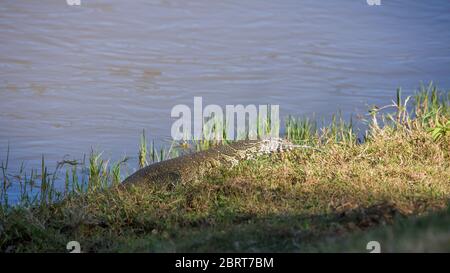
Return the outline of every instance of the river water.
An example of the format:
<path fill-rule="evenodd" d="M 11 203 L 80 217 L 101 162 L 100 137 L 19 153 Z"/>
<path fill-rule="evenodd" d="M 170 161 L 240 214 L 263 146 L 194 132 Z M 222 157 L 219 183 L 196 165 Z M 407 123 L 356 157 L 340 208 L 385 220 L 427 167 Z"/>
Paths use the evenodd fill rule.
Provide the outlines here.
<path fill-rule="evenodd" d="M 0 159 L 5 160 L 7 146 L 11 147 L 10 166 L 17 167 L 24 161 L 29 168 L 39 166 L 41 155 L 45 155 L 48 162 L 53 163 L 67 155 L 78 159 L 92 148 L 105 151 L 105 156 L 115 158 L 125 155 L 136 156 L 140 131 L 145 128 L 149 137 L 162 141 L 169 140 L 172 121 L 169 111 L 177 104 L 192 105 L 194 96 L 203 96 L 203 104 L 280 104 L 281 117 L 289 114 L 326 116 L 341 109 L 343 113 L 365 113 L 368 104 L 387 104 L 394 96 L 395 89 L 400 86 L 407 92 L 413 91 L 422 82 L 434 81 L 443 89 L 450 89 L 450 1 L 381 0 L 381 6 L 369 6 L 365 0 L 272 0 L 161 0 L 157 1 L 81 0 L 81 6 L 68 6 L 65 0 L 3 0 L 0 4 Z"/>

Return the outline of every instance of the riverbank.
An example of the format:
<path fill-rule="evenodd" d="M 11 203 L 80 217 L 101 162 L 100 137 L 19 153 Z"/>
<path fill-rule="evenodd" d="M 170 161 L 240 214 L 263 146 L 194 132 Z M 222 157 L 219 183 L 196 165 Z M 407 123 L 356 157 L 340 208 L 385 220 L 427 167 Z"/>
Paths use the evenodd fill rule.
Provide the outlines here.
<path fill-rule="evenodd" d="M 71 174 L 67 172 L 67 187 L 75 189 L 57 198 L 54 193 L 44 191 L 44 201 L 14 206 L 0 206 L 0 252 L 65 252 L 68 241 L 79 241 L 82 251 L 91 252 L 194 252 L 201 251 L 286 252 L 349 251 L 366 252 L 367 241 L 380 241 L 382 251 L 450 251 L 448 226 L 450 217 L 450 115 L 449 96 L 432 88 L 421 92 L 410 100 L 401 98 L 400 91 L 392 105 L 386 108 L 370 108 L 367 131 L 360 138 L 350 124 L 342 121 L 333 121 L 331 125 L 317 128 L 310 121 L 292 119 L 288 125 L 286 137 L 293 142 L 311 145 L 318 149 L 298 149 L 262 156 L 254 160 L 244 161 L 231 169 L 217 168 L 207 176 L 193 182 L 174 186 L 157 184 L 136 186 L 126 191 L 118 190 L 117 168 L 103 169 L 101 159 L 94 157 L 90 165 L 88 188 L 81 191 L 69 183 Z M 44 166 L 41 177 L 48 189 L 46 170 Z M 155 153 L 141 153 L 145 159 Z"/>

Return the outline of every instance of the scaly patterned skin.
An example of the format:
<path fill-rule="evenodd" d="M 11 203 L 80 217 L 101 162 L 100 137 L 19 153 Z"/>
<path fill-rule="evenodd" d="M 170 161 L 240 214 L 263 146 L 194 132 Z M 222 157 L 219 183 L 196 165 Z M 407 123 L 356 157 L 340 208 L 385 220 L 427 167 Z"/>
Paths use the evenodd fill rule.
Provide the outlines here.
<path fill-rule="evenodd" d="M 276 151 L 280 151 L 284 148 L 290 149 L 290 145 L 286 140 L 276 139 L 267 139 L 263 140 L 247 140 L 234 142 L 228 145 L 222 145 L 203 151 L 185 155 L 172 159 L 153 164 L 137 171 L 122 182 L 123 186 L 153 183 L 162 183 L 175 184 L 192 181 L 207 174 L 212 169 L 220 166 L 231 167 L 235 166 L 240 161 L 250 159 L 262 154 L 269 153 Z"/>

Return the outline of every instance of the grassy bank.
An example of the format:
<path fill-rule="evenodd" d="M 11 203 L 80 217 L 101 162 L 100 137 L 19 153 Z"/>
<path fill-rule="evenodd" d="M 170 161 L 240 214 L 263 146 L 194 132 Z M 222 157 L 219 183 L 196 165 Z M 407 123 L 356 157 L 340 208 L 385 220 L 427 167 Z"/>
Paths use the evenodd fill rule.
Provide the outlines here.
<path fill-rule="evenodd" d="M 66 161 L 65 186 L 63 191 L 54 191 L 55 176 L 46 169 L 44 159 L 41 170 L 27 176 L 23 173 L 19 180 L 24 184 L 22 200 L 19 205 L 11 206 L 4 202 L 0 208 L 0 252 L 54 251 L 63 252 L 68 241 L 79 241 L 83 251 L 109 252 L 114 251 L 244 251 L 249 252 L 272 251 L 351 251 L 366 252 L 367 241 L 380 241 L 383 251 L 450 251 L 449 232 L 450 211 L 448 207 L 450 198 L 450 110 L 448 93 L 439 93 L 432 85 L 420 91 L 412 98 L 402 98 L 399 91 L 391 106 L 371 108 L 367 119 L 367 132 L 358 132 L 351 123 L 336 118 L 327 126 L 318 126 L 313 120 L 289 118 L 286 127 L 286 137 L 293 142 L 311 145 L 317 149 L 297 149 L 242 162 L 232 169 L 214 169 L 208 176 L 191 183 L 176 185 L 153 185 L 137 186 L 126 191 L 117 188 L 125 160 L 109 166 L 99 155 L 93 154 L 87 162 L 82 179 L 77 170 L 79 163 Z M 148 148 L 143 137 L 139 154 L 140 166 L 165 158 L 172 153 L 172 149 L 156 151 L 154 147 Z M 3 162 L 2 198 L 7 198 L 7 189 L 12 180 Z M 38 198 L 30 196 L 28 189 L 32 183 L 40 185 Z M 212 143 L 190 143 L 194 147 L 208 147 Z"/>

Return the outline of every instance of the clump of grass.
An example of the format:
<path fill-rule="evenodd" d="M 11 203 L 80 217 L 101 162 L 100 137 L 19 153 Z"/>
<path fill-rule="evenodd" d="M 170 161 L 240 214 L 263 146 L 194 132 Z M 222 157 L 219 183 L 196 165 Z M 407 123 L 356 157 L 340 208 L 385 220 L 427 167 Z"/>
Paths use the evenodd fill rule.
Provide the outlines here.
<path fill-rule="evenodd" d="M 162 161 L 178 156 L 178 151 L 173 149 L 175 143 L 173 141 L 168 149 L 164 146 L 158 149 L 155 144 L 154 139 L 151 143 L 150 147 L 147 150 L 147 139 L 145 135 L 145 130 L 143 130 L 140 140 L 140 143 L 138 156 L 139 168 L 143 168 L 149 165 L 149 162 L 153 163 Z"/>
<path fill-rule="evenodd" d="M 317 123 L 314 121 L 312 121 L 308 118 L 296 118 L 289 116 L 286 120 L 286 126 L 285 124 L 286 132 L 286 138 L 297 144 L 311 144 L 316 143 L 318 138 Z"/>
<path fill-rule="evenodd" d="M 110 171 L 112 179 L 112 183 L 113 185 L 117 185 L 121 183 L 122 182 L 121 167 L 127 163 L 128 159 L 126 156 L 124 159 L 120 161 L 113 164 Z"/>
<path fill-rule="evenodd" d="M 333 115 L 332 120 L 330 125 L 322 128 L 321 139 L 323 143 L 331 142 L 345 144 L 349 144 L 351 145 L 356 143 L 358 139 L 357 134 L 354 129 L 353 124 L 353 119 L 351 118 L 349 122 L 345 121 L 340 112 L 339 115 Z"/>
<path fill-rule="evenodd" d="M 426 87 L 421 85 L 420 91 L 415 94 L 415 104 L 414 113 L 416 117 L 420 122 L 419 125 L 430 133 L 435 141 L 438 141 L 450 133 L 450 118 L 449 120 L 450 112 L 450 92 L 447 93 L 439 92 L 436 86 L 431 83 Z"/>
<path fill-rule="evenodd" d="M 122 170 L 130 158 L 126 157 L 119 161 L 114 163 L 109 167 L 109 160 L 102 159 L 102 153 L 92 151 L 87 161 L 84 159 L 80 161 L 72 160 L 66 160 L 59 162 L 53 172 L 50 172 L 43 155 L 41 159 L 41 166 L 40 170 L 32 169 L 28 176 L 23 167 L 16 173 L 9 173 L 7 166 L 9 164 L 2 163 L 1 168 L 3 176 L 2 183 L 3 186 L 0 195 L 2 202 L 0 202 L 0 209 L 7 210 L 14 207 L 21 207 L 25 208 L 36 207 L 43 207 L 60 202 L 63 200 L 72 196 L 77 196 L 91 192 L 96 192 L 118 184 L 122 181 Z M 14 183 L 18 183 L 20 195 L 16 201 L 11 204 L 8 197 L 8 191 Z M 59 182 L 63 182 L 63 188 L 55 186 Z M 63 180 L 58 176 L 62 173 L 64 174 Z"/>
<path fill-rule="evenodd" d="M 145 130 L 143 130 L 140 141 L 139 152 L 138 158 L 139 160 L 139 167 L 142 168 L 148 165 L 147 158 L 147 151 L 148 153 L 147 146 L 147 140 L 145 134 Z M 153 152 L 153 149 L 152 150 Z"/>
<path fill-rule="evenodd" d="M 421 85 L 419 90 L 414 96 L 415 102 L 414 113 L 416 116 L 421 118 L 422 123 L 427 123 L 430 117 L 431 116 L 436 115 L 438 111 L 444 116 L 448 116 L 450 112 L 450 92 L 440 92 L 437 87 L 432 82 L 427 86 Z"/>
<path fill-rule="evenodd" d="M 321 145 L 332 142 L 334 143 L 356 144 L 359 140 L 357 131 L 354 127 L 352 117 L 349 122 L 345 121 L 341 113 L 332 115 L 330 124 L 318 128 L 317 122 L 307 118 L 298 118 L 288 117 L 286 120 L 286 138 L 294 143 L 300 144 L 317 145 Z"/>
<path fill-rule="evenodd" d="M 101 156 L 103 154 L 99 153 L 96 153 L 92 151 L 90 156 L 89 159 L 89 171 L 88 188 L 94 190 L 104 187 L 107 182 L 107 168 L 108 162 L 103 160 Z"/>

